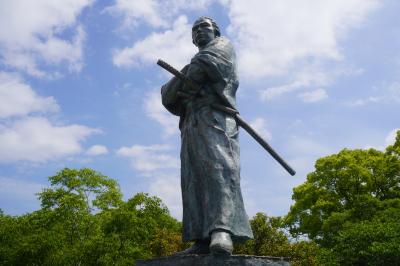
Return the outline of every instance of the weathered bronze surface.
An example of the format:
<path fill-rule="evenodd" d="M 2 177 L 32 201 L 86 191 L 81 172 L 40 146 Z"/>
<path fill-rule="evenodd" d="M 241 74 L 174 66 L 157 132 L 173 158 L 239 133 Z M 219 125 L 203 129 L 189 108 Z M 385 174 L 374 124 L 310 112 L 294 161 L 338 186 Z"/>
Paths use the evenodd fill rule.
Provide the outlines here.
<path fill-rule="evenodd" d="M 259 134 L 240 116 L 238 111 L 224 105 L 214 102 L 216 103 L 211 103 L 211 107 L 222 112 L 232 115 L 235 119 L 239 126 L 243 128 L 247 132 L 275 159 L 292 175 L 295 175 L 295 170 L 288 165 L 279 155 Z M 183 81 L 185 85 L 191 88 L 191 89 L 197 93 L 191 93 L 179 91 L 177 93 L 180 97 L 189 99 L 197 97 L 202 88 L 197 84 L 193 82 L 189 79 L 181 72 L 176 69 L 167 63 L 160 59 L 157 62 L 157 64 L 165 69 L 169 72 Z"/>
<path fill-rule="evenodd" d="M 253 237 L 247 215 L 245 211 L 240 186 L 240 170 L 239 159 L 238 126 L 234 116 L 211 107 L 216 103 L 236 110 L 236 93 L 239 83 L 236 66 L 236 56 L 233 47 L 228 39 L 220 36 L 219 28 L 211 19 L 203 17 L 195 22 L 192 31 L 193 42 L 200 50 L 181 71 L 189 80 L 201 86 L 201 91 L 196 91 L 175 76 L 161 88 L 163 105 L 173 114 L 180 116 L 181 144 L 181 182 L 183 205 L 183 241 L 209 241 L 213 231 L 227 231 L 235 242 L 244 241 Z M 182 97 L 182 92 L 196 97 Z"/>

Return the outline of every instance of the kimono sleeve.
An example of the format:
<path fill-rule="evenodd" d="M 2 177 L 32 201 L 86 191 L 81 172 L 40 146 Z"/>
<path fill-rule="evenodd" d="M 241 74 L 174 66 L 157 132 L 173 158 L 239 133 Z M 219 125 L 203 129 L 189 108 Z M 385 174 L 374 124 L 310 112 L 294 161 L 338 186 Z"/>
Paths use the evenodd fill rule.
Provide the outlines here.
<path fill-rule="evenodd" d="M 178 95 L 178 91 L 183 89 L 183 82 L 174 76 L 172 79 L 161 87 L 162 104 L 168 111 L 175 115 L 179 116 L 183 115 L 184 111 L 183 103 L 181 98 Z M 183 68 L 181 72 L 186 73 L 188 67 L 186 66 L 187 67 Z"/>

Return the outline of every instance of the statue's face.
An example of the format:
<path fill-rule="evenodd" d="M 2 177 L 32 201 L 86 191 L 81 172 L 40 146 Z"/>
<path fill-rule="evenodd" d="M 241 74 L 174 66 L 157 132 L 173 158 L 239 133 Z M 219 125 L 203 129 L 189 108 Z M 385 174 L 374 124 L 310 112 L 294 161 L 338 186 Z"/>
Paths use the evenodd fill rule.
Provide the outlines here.
<path fill-rule="evenodd" d="M 211 21 L 208 19 L 202 19 L 197 21 L 196 21 L 192 29 L 192 38 L 195 45 L 199 47 L 203 47 L 215 38 L 215 31 Z"/>

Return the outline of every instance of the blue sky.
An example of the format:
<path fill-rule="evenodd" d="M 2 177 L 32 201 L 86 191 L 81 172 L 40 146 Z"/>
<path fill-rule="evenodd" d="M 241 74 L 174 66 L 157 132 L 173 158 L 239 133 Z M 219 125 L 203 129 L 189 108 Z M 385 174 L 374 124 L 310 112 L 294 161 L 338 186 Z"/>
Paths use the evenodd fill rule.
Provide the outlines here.
<path fill-rule="evenodd" d="M 395 130 L 399 128 L 400 80 L 400 1 L 344 0 L 321 1 L 317 0 L 286 1 L 174 0 L 134 0 L 98 1 L 90 0 L 40 1 L 0 1 L 0 143 L 0 208 L 8 214 L 18 215 L 38 209 L 40 205 L 35 194 L 48 185 L 47 178 L 64 167 L 77 168 L 90 167 L 119 181 L 125 200 L 142 191 L 161 197 L 175 217 L 180 218 L 181 213 L 179 165 L 180 138 L 176 118 L 165 111 L 160 102 L 159 87 L 171 77 L 154 63 L 160 57 L 178 68 L 183 67 L 197 50 L 191 42 L 191 26 L 197 17 L 206 15 L 215 19 L 222 31 L 235 45 L 239 59 L 240 85 L 237 97 L 240 112 L 297 171 L 296 177 L 289 176 L 243 129 L 240 135 L 242 188 L 247 211 L 250 216 L 262 211 L 271 215 L 285 215 L 290 207 L 292 188 L 304 182 L 307 174 L 312 171 L 316 159 L 339 151 L 344 148 L 383 148 L 394 141 Z"/>

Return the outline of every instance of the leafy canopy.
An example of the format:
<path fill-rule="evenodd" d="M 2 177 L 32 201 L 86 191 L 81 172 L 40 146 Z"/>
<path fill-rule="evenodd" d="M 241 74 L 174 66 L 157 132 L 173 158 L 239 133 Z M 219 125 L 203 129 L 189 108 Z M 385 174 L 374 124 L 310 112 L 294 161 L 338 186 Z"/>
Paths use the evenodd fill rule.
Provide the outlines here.
<path fill-rule="evenodd" d="M 82 210 L 91 213 L 97 210 L 105 210 L 109 208 L 117 207 L 122 201 L 122 195 L 116 181 L 94 170 L 87 168 L 79 169 L 74 169 L 64 168 L 55 175 L 48 178 L 52 187 L 44 189 L 41 193 L 38 194 L 43 208 L 48 209 L 61 209 L 73 211 Z"/>
<path fill-rule="evenodd" d="M 331 261 L 329 265 L 335 265 L 332 261 L 336 260 L 338 265 L 346 265 L 347 262 L 351 261 L 350 265 L 367 265 L 374 261 L 385 262 L 389 261 L 400 260 L 399 250 L 400 236 L 397 232 L 400 223 L 396 220 L 400 211 L 400 130 L 394 144 L 387 147 L 385 151 L 381 151 L 373 149 L 363 150 L 359 149 L 353 150 L 345 149 L 336 154 L 320 158 L 315 165 L 315 171 L 307 175 L 307 181 L 294 189 L 292 198 L 295 202 L 285 219 L 285 223 L 294 237 L 305 235 L 320 244 L 327 251 L 324 255 L 327 261 Z"/>
<path fill-rule="evenodd" d="M 136 259 L 169 255 L 184 248 L 180 236 L 181 224 L 169 215 L 169 211 L 159 198 L 150 196 L 144 193 L 138 193 L 126 202 L 122 201 L 122 195 L 116 181 L 98 172 L 88 168 L 78 169 L 65 168 L 49 178 L 50 186 L 38 194 L 42 208 L 37 211 L 20 216 L 14 217 L 6 215 L 0 210 L 0 265 L 134 265 Z"/>

